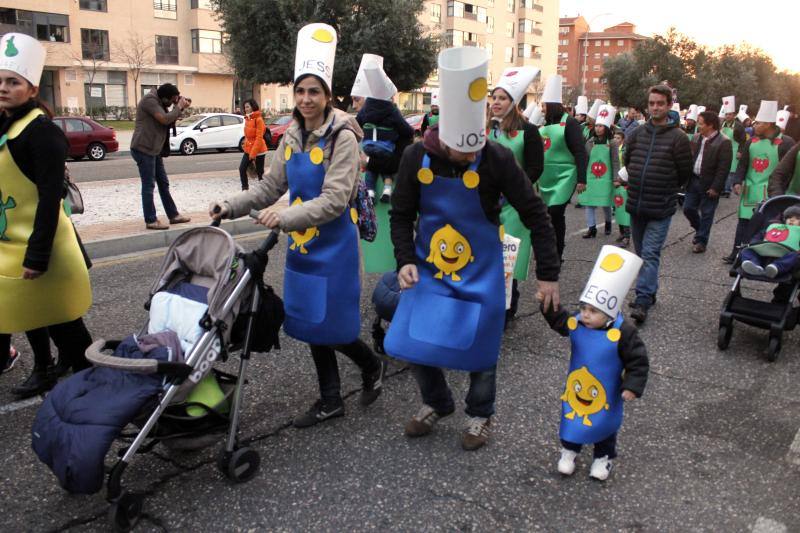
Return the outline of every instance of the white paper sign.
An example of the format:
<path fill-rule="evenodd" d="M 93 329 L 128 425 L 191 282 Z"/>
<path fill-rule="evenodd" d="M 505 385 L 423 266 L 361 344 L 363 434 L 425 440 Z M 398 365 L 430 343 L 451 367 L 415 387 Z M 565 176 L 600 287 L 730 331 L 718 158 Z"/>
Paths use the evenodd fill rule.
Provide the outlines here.
<path fill-rule="evenodd" d="M 503 243 L 504 274 L 505 284 L 505 310 L 509 309 L 511 305 L 512 288 L 513 280 L 513 274 L 519 251 L 519 245 L 522 240 L 505 233 Z"/>
<path fill-rule="evenodd" d="M 90 91 L 90 96 L 94 98 L 98 98 L 102 97 L 102 89 L 99 87 L 92 87 Z"/>

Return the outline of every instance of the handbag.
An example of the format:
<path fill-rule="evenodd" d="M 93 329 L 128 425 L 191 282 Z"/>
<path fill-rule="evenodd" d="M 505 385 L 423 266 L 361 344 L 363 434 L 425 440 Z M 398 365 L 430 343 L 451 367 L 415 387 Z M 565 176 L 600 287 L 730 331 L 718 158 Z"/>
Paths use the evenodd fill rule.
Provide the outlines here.
<path fill-rule="evenodd" d="M 64 179 L 66 192 L 65 199 L 70 204 L 70 214 L 83 214 L 85 209 L 84 206 L 84 202 L 81 194 L 76 184 L 72 181 L 68 170 L 65 165 Z"/>
<path fill-rule="evenodd" d="M 357 215 L 357 224 L 360 238 L 368 242 L 373 242 L 377 234 L 377 219 L 375 211 L 373 198 L 369 195 L 365 180 L 359 178 L 358 190 L 356 199 L 351 203 L 351 207 L 356 209 Z"/>
<path fill-rule="evenodd" d="M 255 160 L 250 160 L 247 166 L 246 171 L 246 177 L 250 180 L 258 180 L 259 178 L 256 167 Z"/>

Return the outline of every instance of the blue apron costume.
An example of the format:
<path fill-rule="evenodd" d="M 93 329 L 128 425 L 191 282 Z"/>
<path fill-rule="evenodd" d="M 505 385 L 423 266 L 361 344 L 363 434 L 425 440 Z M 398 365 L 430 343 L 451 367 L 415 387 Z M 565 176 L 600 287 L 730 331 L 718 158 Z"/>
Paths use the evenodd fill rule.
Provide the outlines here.
<path fill-rule="evenodd" d="M 620 313 L 610 329 L 589 329 L 578 321 L 577 315 L 569 319 L 567 324 L 570 331 L 571 348 L 570 371 L 562 399 L 562 414 L 560 426 L 560 438 L 565 441 L 580 444 L 588 444 L 600 442 L 619 430 L 623 416 L 623 404 L 621 396 L 622 373 L 624 368 L 618 352 L 618 343 L 621 336 L 620 327 L 624 319 Z"/>
<path fill-rule="evenodd" d="M 360 330 L 360 284 L 357 228 L 352 217 L 352 209 L 348 209 L 338 217 L 322 226 L 309 228 L 301 232 L 292 232 L 285 264 L 284 294 L 285 319 L 283 329 L 289 336 L 311 344 L 322 345 L 348 344 L 356 340 Z M 293 153 L 288 145 L 284 153 L 291 205 L 301 204 L 320 195 L 326 171 L 323 162 L 323 151 L 327 140 L 323 137 L 310 152 Z"/>
<path fill-rule="evenodd" d="M 386 352 L 396 358 L 423 365 L 471 371 L 485 370 L 496 365 L 502 338 L 505 297 L 502 245 L 498 227 L 487 219 L 482 207 L 477 187 L 480 180 L 476 170 L 481 154 L 460 179 L 434 176 L 430 168 L 430 156 L 425 153 L 418 176 L 421 183 L 420 198 L 420 216 L 417 230 L 416 249 L 419 282 L 411 289 L 402 291 L 399 304 L 385 340 Z"/>

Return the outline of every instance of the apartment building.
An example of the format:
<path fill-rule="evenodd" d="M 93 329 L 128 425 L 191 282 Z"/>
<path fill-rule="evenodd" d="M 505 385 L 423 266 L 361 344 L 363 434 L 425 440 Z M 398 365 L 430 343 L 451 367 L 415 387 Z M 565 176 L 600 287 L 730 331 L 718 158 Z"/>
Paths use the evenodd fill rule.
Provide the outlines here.
<path fill-rule="evenodd" d="M 634 24 L 626 22 L 607 28 L 601 32 L 591 32 L 588 23 L 582 16 L 567 18 L 561 18 L 559 23 L 558 44 L 558 71 L 565 79 L 565 92 L 576 95 L 585 94 L 591 101 L 596 98 L 607 99 L 607 84 L 603 71 L 603 63 L 610 58 L 631 51 L 640 42 L 648 38 L 635 32 L 636 28 Z"/>
<path fill-rule="evenodd" d="M 134 106 L 142 94 L 163 83 L 169 82 L 178 86 L 182 93 L 192 98 L 194 106 L 230 109 L 234 98 L 234 80 L 231 69 L 222 55 L 224 37 L 208 0 L 12 0 L 0 0 L 0 34 L 14 31 L 28 34 L 42 41 L 48 52 L 40 89 L 42 97 L 52 108 L 78 111 L 89 108 Z"/>

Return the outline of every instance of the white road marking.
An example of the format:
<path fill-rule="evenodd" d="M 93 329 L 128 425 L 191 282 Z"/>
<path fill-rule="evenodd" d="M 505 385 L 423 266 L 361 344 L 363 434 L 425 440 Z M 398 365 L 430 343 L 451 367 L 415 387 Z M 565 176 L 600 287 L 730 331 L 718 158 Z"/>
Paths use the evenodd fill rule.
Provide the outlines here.
<path fill-rule="evenodd" d="M 787 461 L 793 464 L 800 466 L 800 430 L 798 430 L 786 456 Z"/>
<path fill-rule="evenodd" d="M 31 398 L 7 404 L 0 406 L 0 415 L 7 414 L 22 409 L 42 403 L 43 399 L 41 396 L 36 396 Z"/>
<path fill-rule="evenodd" d="M 787 533 L 787 527 L 783 523 L 764 517 L 759 517 L 752 529 L 752 533 Z"/>

